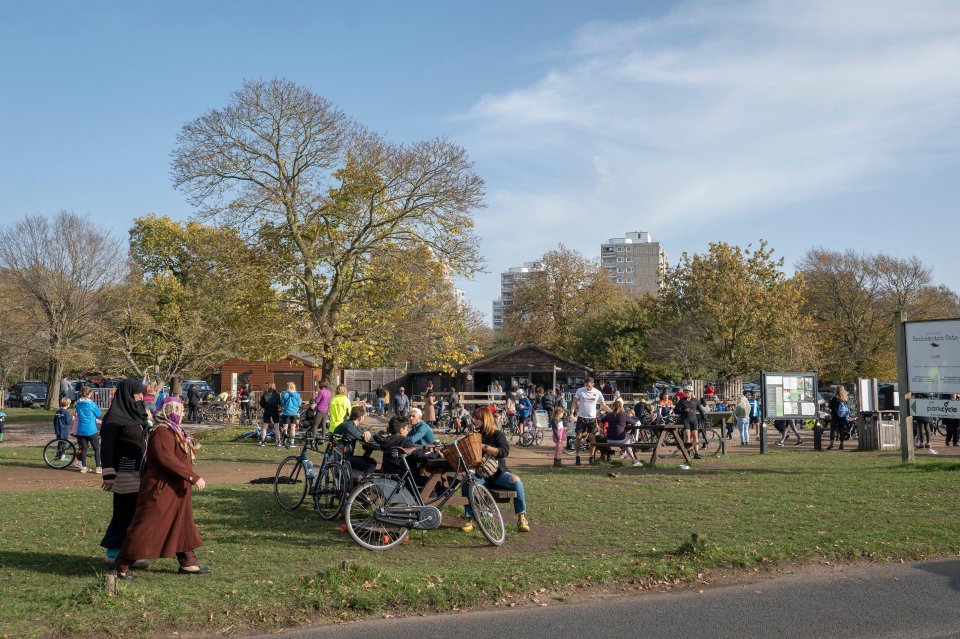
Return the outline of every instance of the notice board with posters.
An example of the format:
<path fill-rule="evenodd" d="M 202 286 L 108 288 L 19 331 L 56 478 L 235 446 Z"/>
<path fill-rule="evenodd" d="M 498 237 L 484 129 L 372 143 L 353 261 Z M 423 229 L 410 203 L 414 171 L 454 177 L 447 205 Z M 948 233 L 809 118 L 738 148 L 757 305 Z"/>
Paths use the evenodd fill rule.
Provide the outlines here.
<path fill-rule="evenodd" d="M 808 372 L 761 372 L 761 385 L 763 390 L 762 403 L 762 412 L 765 419 L 804 419 L 816 417 L 818 400 L 817 394 L 818 384 L 818 378 L 816 373 Z"/>
<path fill-rule="evenodd" d="M 906 343 L 907 369 L 909 383 L 907 390 L 911 393 L 940 394 L 949 395 L 960 393 L 960 319 L 907 322 L 904 324 Z"/>

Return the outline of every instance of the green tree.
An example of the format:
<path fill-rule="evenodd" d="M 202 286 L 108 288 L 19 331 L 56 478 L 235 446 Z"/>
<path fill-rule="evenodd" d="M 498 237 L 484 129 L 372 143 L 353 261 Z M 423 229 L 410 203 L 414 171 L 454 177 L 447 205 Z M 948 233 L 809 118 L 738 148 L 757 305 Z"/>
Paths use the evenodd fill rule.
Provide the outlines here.
<path fill-rule="evenodd" d="M 575 359 L 597 370 L 632 370 L 642 383 L 664 378 L 674 378 L 679 375 L 676 371 L 657 365 L 649 356 L 653 336 L 658 328 L 657 300 L 649 296 L 624 297 L 585 316 L 581 320 L 576 331 Z"/>
<path fill-rule="evenodd" d="M 250 248 L 234 229 L 191 222 L 181 223 L 164 216 L 152 215 L 136 219 L 130 233 L 131 276 L 123 286 L 112 292 L 115 311 L 111 316 L 115 338 L 105 346 L 114 357 L 114 366 L 134 373 L 168 381 L 176 393 L 186 373 L 201 374 L 213 370 L 226 359 L 240 355 L 275 357 L 289 353 L 293 329 L 289 314 L 283 312 L 258 251 Z"/>
<path fill-rule="evenodd" d="M 561 244 L 557 249 L 545 253 L 537 262 L 539 266 L 527 278 L 514 283 L 512 305 L 506 310 L 504 331 L 518 343 L 533 343 L 564 356 L 572 357 L 575 353 L 582 317 L 611 304 L 622 295 L 611 281 L 608 272 L 600 266 L 599 262 Z"/>
<path fill-rule="evenodd" d="M 711 377 L 727 380 L 758 373 L 761 369 L 784 359 L 786 345 L 792 332 L 805 321 L 800 312 L 803 279 L 789 279 L 783 271 L 783 259 L 776 259 L 765 241 L 756 248 L 734 246 L 723 242 L 711 243 L 706 253 L 691 255 L 684 253 L 678 264 L 667 271 L 665 288 L 661 296 L 661 329 L 656 348 L 660 362 L 681 368 L 685 377 Z"/>
<path fill-rule="evenodd" d="M 399 146 L 357 125 L 327 100 L 290 81 L 246 81 L 224 108 L 212 110 L 184 126 L 173 154 L 172 168 L 174 185 L 187 193 L 202 219 L 219 221 L 237 230 L 275 260 L 272 283 L 310 331 L 311 352 L 322 359 L 325 379 L 343 362 L 369 358 L 391 332 L 371 314 L 409 298 L 416 290 L 389 282 L 429 248 L 429 261 L 440 265 L 448 277 L 471 275 L 483 264 L 473 230 L 473 211 L 483 205 L 484 186 L 463 148 L 441 138 Z"/>

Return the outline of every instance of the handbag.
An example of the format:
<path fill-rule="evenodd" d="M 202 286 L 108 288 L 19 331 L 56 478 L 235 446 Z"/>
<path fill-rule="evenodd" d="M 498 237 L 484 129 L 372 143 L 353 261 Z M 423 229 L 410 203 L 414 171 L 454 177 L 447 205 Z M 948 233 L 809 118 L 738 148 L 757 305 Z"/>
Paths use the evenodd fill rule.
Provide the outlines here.
<path fill-rule="evenodd" d="M 79 419 L 78 415 L 74 414 L 73 416 L 72 423 L 70 431 L 70 435 L 76 437 L 78 429 Z"/>
<path fill-rule="evenodd" d="M 491 456 L 485 455 L 481 464 L 476 470 L 476 474 L 483 479 L 488 479 L 497 473 L 499 469 L 499 463 L 498 459 Z"/>

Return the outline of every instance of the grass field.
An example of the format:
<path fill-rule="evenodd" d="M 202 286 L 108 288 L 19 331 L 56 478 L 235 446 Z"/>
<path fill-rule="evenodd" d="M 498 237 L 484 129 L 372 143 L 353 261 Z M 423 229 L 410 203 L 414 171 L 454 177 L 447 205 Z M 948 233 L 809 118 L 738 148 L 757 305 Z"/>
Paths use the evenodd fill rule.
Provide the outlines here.
<path fill-rule="evenodd" d="M 201 578 L 177 576 L 175 561 L 163 559 L 109 596 L 103 587 L 99 540 L 109 516 L 109 497 L 91 488 L 1 494 L 0 507 L 0 637 L 114 636 L 188 629 L 228 632 L 286 626 L 379 613 L 402 614 L 455 609 L 531 597 L 546 603 L 564 600 L 572 589 L 595 585 L 617 590 L 717 579 L 728 573 L 823 558 L 827 560 L 898 560 L 950 555 L 960 551 L 954 481 L 960 462 L 931 458 L 903 467 L 897 457 L 866 454 L 824 455 L 775 452 L 767 455 L 703 460 L 693 471 L 621 469 L 619 478 L 607 477 L 610 467 L 555 471 L 549 468 L 522 469 L 534 531 L 528 535 L 513 533 L 512 508 L 503 510 L 509 525 L 507 543 L 499 549 L 487 546 L 480 535 L 448 530 L 413 534 L 411 542 L 377 555 L 360 549 L 333 523 L 322 522 L 306 505 L 296 512 L 283 512 L 274 504 L 270 485 L 219 485 L 195 496 L 196 518 L 206 544 L 198 553 L 214 575 Z M 207 437 L 203 455 L 214 458 L 236 450 L 223 433 Z M 0 449 L 0 462 L 22 458 L 24 449 Z M 243 448 L 245 457 L 262 462 L 260 447 Z M 696 545 L 689 541 L 693 531 L 706 540 Z"/>
<path fill-rule="evenodd" d="M 56 411 L 43 409 L 23 408 L 6 408 L 2 410 L 6 415 L 6 421 L 8 424 L 13 423 L 34 423 L 43 422 L 52 424 L 54 415 Z"/>

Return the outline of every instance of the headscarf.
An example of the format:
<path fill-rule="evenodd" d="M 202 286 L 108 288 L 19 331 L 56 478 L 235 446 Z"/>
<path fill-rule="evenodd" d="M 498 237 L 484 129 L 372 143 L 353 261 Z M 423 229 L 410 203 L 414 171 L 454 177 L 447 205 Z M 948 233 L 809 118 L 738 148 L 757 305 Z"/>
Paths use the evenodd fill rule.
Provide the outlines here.
<path fill-rule="evenodd" d="M 103 420 L 103 425 L 111 425 L 116 427 L 135 426 L 146 426 L 147 422 L 146 409 L 143 402 L 135 399 L 134 394 L 143 393 L 143 384 L 139 379 L 129 378 L 121 381 L 115 392 L 112 402 Z"/>
<path fill-rule="evenodd" d="M 180 425 L 184 415 L 184 406 L 181 398 L 176 396 L 171 396 L 166 398 L 158 409 L 156 416 L 156 423 L 157 427 L 167 427 L 174 435 L 178 445 L 184 452 L 190 455 L 191 460 L 195 459 L 195 454 L 197 447 L 191 440 L 189 435 Z"/>

